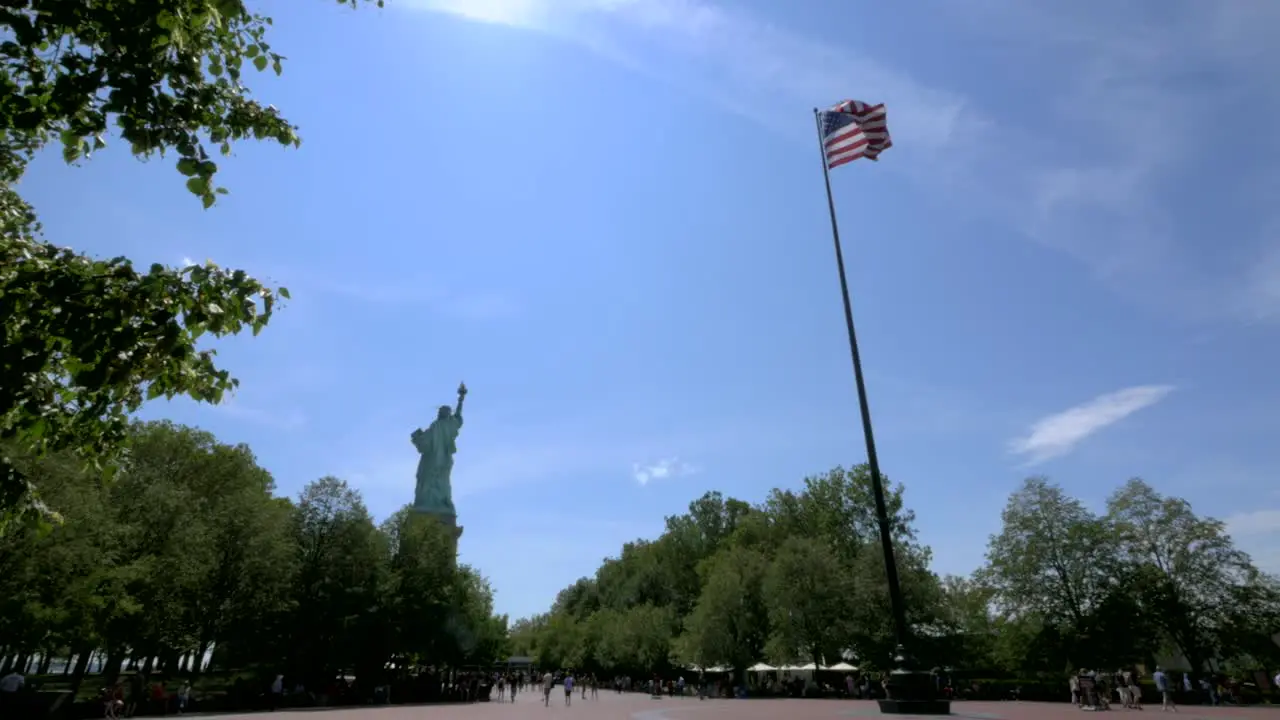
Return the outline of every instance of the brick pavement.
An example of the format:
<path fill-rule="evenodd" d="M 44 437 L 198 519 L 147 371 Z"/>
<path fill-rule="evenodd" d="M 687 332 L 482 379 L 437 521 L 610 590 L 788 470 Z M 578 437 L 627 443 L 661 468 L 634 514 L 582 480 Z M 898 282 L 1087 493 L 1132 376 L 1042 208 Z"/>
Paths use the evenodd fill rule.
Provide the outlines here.
<path fill-rule="evenodd" d="M 269 714 L 271 720 L 782 720 L 857 720 L 881 717 L 876 703 L 869 701 L 810 700 L 785 699 L 719 700 L 698 701 L 696 697 L 652 699 L 646 694 L 601 692 L 598 700 L 584 700 L 576 692 L 571 707 L 565 707 L 563 692 L 558 686 L 553 693 L 551 707 L 544 707 L 541 694 L 536 691 L 521 693 L 515 703 L 478 703 L 465 705 L 389 706 L 313 711 L 283 711 Z M 1138 713 L 1117 709 L 1104 713 L 1086 713 L 1066 704 L 1023 702 L 957 702 L 952 705 L 952 717 L 958 720 L 1099 720 Z M 1168 716 L 1156 706 L 1145 709 L 1140 715 L 1182 720 L 1280 720 L 1280 712 L 1270 707 L 1238 708 L 1181 707 L 1177 716 Z M 268 720 L 265 713 L 253 713 L 222 718 Z"/>

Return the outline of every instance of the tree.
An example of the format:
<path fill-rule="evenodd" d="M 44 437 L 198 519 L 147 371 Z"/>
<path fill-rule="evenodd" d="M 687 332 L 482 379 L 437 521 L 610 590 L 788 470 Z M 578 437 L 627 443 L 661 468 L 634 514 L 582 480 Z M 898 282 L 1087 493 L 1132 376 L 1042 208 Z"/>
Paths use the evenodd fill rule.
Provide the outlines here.
<path fill-rule="evenodd" d="M 358 493 L 338 478 L 326 477 L 309 484 L 301 493 L 294 522 L 298 565 L 291 625 L 285 646 L 289 651 L 287 668 L 310 681 L 323 682 L 338 668 L 351 667 L 368 658 L 357 638 L 363 635 L 378 638 L 379 607 L 387 586 L 387 538 L 378 532 Z"/>
<path fill-rule="evenodd" d="M 1001 532 L 990 539 L 982 578 L 995 592 L 994 598 L 1003 611 L 1015 616 L 1031 614 L 1077 639 L 1089 634 L 1091 616 L 1111 590 L 1115 552 L 1111 534 L 1106 524 L 1092 514 L 1077 500 L 1066 495 L 1061 488 L 1039 477 L 1027 479 L 1022 488 L 1011 496 L 1002 515 L 1003 525 Z"/>
<path fill-rule="evenodd" d="M 770 632 L 767 648 L 769 656 L 778 663 L 788 663 L 802 658 L 821 666 L 826 658 L 838 658 L 848 639 L 853 595 L 851 568 L 842 564 L 829 544 L 805 537 L 793 537 L 786 540 L 778 549 L 769 566 L 763 583 L 765 603 L 768 609 Z"/>
<path fill-rule="evenodd" d="M 852 575 L 855 579 L 848 646 L 865 665 L 884 669 L 890 667 L 892 658 L 896 655 L 897 642 L 882 546 L 877 540 L 863 544 L 852 566 Z M 930 570 L 931 550 L 902 537 L 895 542 L 894 553 L 909 632 L 913 633 L 908 650 L 918 662 L 928 665 L 938 664 L 938 648 L 932 631 L 938 627 L 938 616 L 941 594 L 937 577 Z"/>
<path fill-rule="evenodd" d="M 97 260 L 42 241 L 35 211 L 15 190 L 35 154 L 56 139 L 66 162 L 75 164 L 106 146 L 111 128 L 139 159 L 172 152 L 187 187 L 208 209 L 225 190 L 214 182 L 218 168 L 208 144 L 225 156 L 239 139 L 270 139 L 287 146 L 299 145 L 297 130 L 274 107 L 256 102 L 243 82 L 245 65 L 281 72 L 283 58 L 266 42 L 270 18 L 250 12 L 241 0 L 87 0 L 72 3 L 43 0 L 17 0 L 0 12 L 0 138 L 0 314 L 5 334 L 0 350 L 0 438 L 13 452 L 70 450 L 101 466 L 127 438 L 128 417 L 148 398 L 182 396 L 217 404 L 237 381 L 215 364 L 213 350 L 197 350 L 197 340 L 206 333 L 221 337 L 250 327 L 256 335 L 272 318 L 277 297 L 289 298 L 285 288 L 273 291 L 241 271 L 226 271 L 212 264 L 175 269 L 156 265 L 140 272 L 125 258 Z M 7 454 L 0 454 L 0 533 L 13 517 L 58 517 L 39 500 L 35 484 Z"/>
<path fill-rule="evenodd" d="M 450 595 L 453 611 L 450 621 L 444 624 L 454 643 L 456 663 L 486 667 L 509 657 L 508 620 L 506 615 L 494 614 L 493 591 L 487 579 L 474 568 L 464 565 L 457 569 Z"/>
<path fill-rule="evenodd" d="M 1258 599 L 1260 610 L 1270 603 L 1246 588 L 1265 588 L 1248 556 L 1234 547 L 1221 521 L 1198 517 L 1184 499 L 1163 497 L 1141 479 L 1132 479 L 1108 499 L 1108 516 L 1120 538 L 1125 566 L 1131 570 L 1145 614 L 1174 642 L 1195 670 L 1204 669 L 1206 660 L 1225 649 L 1217 643 L 1224 629 L 1236 618 L 1253 610 L 1240 605 Z"/>
<path fill-rule="evenodd" d="M 305 682 L 330 679 L 339 671 L 355 672 L 367 692 L 393 668 L 419 662 L 444 666 L 486 665 L 507 653 L 507 619 L 493 612 L 493 591 L 478 570 L 456 564 L 452 532 L 433 519 L 401 512 L 376 529 L 357 492 L 335 477 L 309 484 L 296 504 L 273 495 L 274 483 L 247 447 L 223 444 L 206 432 L 165 422 L 147 422 L 129 426 L 129 449 L 112 484 L 66 453 L 11 453 L 23 473 L 43 486 L 46 497 L 65 510 L 67 522 L 43 529 L 21 524 L 0 539 L 0 658 L 14 658 L 24 668 L 31 657 L 42 657 L 36 672 L 47 671 L 51 657 L 74 658 L 71 686 L 79 687 L 91 654 L 105 652 L 108 683 L 134 658 L 139 672 L 199 673 L 199 660 L 213 646 L 213 666 L 226 671 L 285 670 Z"/>
<path fill-rule="evenodd" d="M 997 634 L 995 618 L 992 605 L 993 591 L 971 577 L 947 576 L 941 579 L 938 626 L 946 646 L 942 650 L 940 660 L 951 666 L 986 669 L 992 667 Z"/>
<path fill-rule="evenodd" d="M 749 548 L 725 547 L 707 561 L 702 569 L 703 580 L 697 602 L 683 624 L 684 632 L 677 642 L 678 652 L 682 659 L 702 667 L 725 665 L 741 672 L 762 658 L 769 630 L 768 613 L 763 588 L 769 560 L 759 551 Z"/>
<path fill-rule="evenodd" d="M 644 674 L 664 667 L 672 658 L 702 666 L 727 664 L 742 669 L 770 654 L 781 659 L 834 659 L 851 650 L 877 664 L 888 660 L 895 643 L 869 470 L 864 466 L 837 469 L 806 479 L 801 491 L 775 490 L 758 506 L 711 492 L 691 502 L 686 513 L 666 518 L 665 531 L 657 538 L 626 543 L 617 557 L 606 559 L 593 577 L 580 579 L 560 593 L 548 614 L 532 622 L 519 622 L 512 641 L 535 650 L 540 664 Z M 937 579 L 928 568 L 930 552 L 914 541 L 913 515 L 904 505 L 901 485 L 888 487 L 888 504 L 903 590 L 910 604 L 910 622 L 923 628 L 935 622 L 940 597 Z"/>

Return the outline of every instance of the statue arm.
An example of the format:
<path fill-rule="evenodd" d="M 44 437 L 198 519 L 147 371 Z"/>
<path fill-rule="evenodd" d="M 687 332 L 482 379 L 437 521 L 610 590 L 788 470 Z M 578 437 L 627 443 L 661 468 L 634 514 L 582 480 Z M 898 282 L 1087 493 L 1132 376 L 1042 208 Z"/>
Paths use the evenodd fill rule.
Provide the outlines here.
<path fill-rule="evenodd" d="M 454 413 L 460 427 L 462 425 L 463 419 L 462 412 L 465 395 L 460 394 L 457 403 Z"/>

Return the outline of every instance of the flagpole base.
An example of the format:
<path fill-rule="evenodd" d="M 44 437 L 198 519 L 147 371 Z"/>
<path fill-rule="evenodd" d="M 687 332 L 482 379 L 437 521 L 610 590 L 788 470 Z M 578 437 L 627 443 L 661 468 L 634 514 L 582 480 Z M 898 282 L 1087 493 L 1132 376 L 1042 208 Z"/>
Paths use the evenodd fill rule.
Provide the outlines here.
<path fill-rule="evenodd" d="M 887 690 L 888 698 L 877 701 L 882 714 L 920 715 L 950 715 L 950 700 L 938 698 L 937 679 L 933 673 L 918 671 L 902 646 L 896 648 L 895 669 L 890 673 Z"/>
<path fill-rule="evenodd" d="M 950 700 L 907 700 L 883 699 L 878 701 L 880 711 L 884 714 L 925 715 L 950 715 Z"/>

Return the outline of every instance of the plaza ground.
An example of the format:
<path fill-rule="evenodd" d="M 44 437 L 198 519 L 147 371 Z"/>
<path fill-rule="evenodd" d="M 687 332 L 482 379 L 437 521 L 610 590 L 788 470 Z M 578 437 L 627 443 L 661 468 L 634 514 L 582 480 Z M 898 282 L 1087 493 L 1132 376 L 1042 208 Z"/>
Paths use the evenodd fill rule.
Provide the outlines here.
<path fill-rule="evenodd" d="M 551 707 L 544 707 L 540 692 L 526 692 L 519 695 L 515 703 L 479 703 L 463 705 L 408 706 L 270 712 L 271 720 L 607 720 L 834 720 L 881 717 L 874 701 L 808 700 L 698 700 L 694 698 L 670 698 L 654 699 L 645 694 L 601 692 L 598 700 L 584 700 L 576 693 L 571 707 L 564 707 L 564 693 L 558 686 L 553 693 Z M 952 717 L 964 720 L 1094 720 L 1125 715 L 1176 717 L 1180 720 L 1280 720 L 1280 713 L 1272 707 L 1180 707 L 1177 716 L 1165 715 L 1158 706 L 1148 707 L 1140 713 L 1116 709 L 1105 713 L 1083 712 L 1066 703 L 1002 702 L 957 702 L 952 705 Z M 219 717 L 265 720 L 267 713 Z"/>

